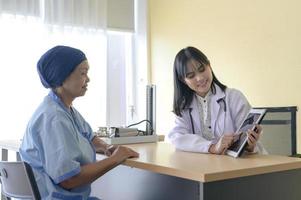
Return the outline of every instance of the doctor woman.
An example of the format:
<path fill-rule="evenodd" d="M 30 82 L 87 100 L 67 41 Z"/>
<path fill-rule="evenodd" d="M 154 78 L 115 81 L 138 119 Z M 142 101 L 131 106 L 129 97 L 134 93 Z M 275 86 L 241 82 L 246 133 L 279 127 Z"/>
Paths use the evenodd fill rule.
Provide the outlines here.
<path fill-rule="evenodd" d="M 46 88 L 50 88 L 50 92 L 44 99 L 34 113 L 28 124 L 20 149 L 20 153 L 22 160 L 30 164 L 33 170 L 42 199 L 52 200 L 59 199 L 70 199 L 75 200 L 98 199 L 90 196 L 91 187 L 90 184 L 95 180 L 128 158 L 135 157 L 139 154 L 128 148 L 121 146 L 110 146 L 94 135 L 90 126 L 72 104 L 77 97 L 84 96 L 87 90 L 89 79 L 88 75 L 89 65 L 85 54 L 81 51 L 72 47 L 62 46 L 56 46 L 45 53 L 40 59 L 37 65 L 38 71 L 42 85 Z M 100 161 L 96 161 L 96 152 L 105 153 L 108 157 Z"/>
<path fill-rule="evenodd" d="M 174 92 L 173 111 L 176 116 L 175 125 L 168 135 L 168 138 L 174 146 L 178 149 L 185 151 L 218 154 L 224 154 L 229 147 L 233 142 L 235 138 L 234 134 L 251 108 L 250 104 L 244 95 L 239 90 L 228 88 L 218 80 L 214 73 L 207 57 L 199 50 L 193 47 L 187 47 L 178 52 L 175 58 L 174 65 Z M 253 152 L 264 152 L 263 148 L 257 143 L 262 129 L 258 126 L 258 132 L 248 130 L 248 138 L 246 151 Z"/>

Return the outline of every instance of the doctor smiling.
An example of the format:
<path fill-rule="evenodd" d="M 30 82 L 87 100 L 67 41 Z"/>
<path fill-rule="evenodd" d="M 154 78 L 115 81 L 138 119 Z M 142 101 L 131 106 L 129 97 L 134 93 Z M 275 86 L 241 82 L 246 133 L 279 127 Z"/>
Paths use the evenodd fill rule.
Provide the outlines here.
<path fill-rule="evenodd" d="M 224 154 L 234 141 L 235 137 L 234 133 L 239 127 L 251 108 L 250 104 L 244 95 L 239 90 L 228 88 L 217 79 L 207 58 L 201 51 L 193 47 L 187 47 L 178 52 L 175 58 L 174 65 L 174 92 L 173 111 L 176 116 L 175 125 L 169 133 L 168 138 L 175 147 L 180 150 L 194 152 L 218 154 Z M 246 151 L 263 153 L 265 151 L 258 142 L 262 128 L 257 125 L 257 131 L 247 131 L 248 138 Z"/>

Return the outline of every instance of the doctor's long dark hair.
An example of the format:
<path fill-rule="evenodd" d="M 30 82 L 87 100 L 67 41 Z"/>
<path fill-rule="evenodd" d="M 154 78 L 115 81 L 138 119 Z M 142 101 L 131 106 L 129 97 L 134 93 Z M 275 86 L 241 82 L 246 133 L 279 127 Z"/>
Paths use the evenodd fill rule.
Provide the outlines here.
<path fill-rule="evenodd" d="M 197 48 L 193 47 L 187 47 L 178 52 L 178 53 L 175 58 L 174 65 L 174 94 L 173 107 L 173 111 L 176 115 L 181 117 L 181 112 L 191 104 L 193 98 L 194 92 L 194 91 L 187 86 L 184 81 L 187 71 L 187 63 L 192 60 L 194 60 L 198 62 L 202 65 L 210 65 L 210 63 L 206 56 L 199 50 Z M 214 95 L 216 93 L 216 89 L 214 83 L 219 86 L 224 92 L 227 87 L 227 86 L 221 83 L 216 77 L 212 70 L 213 82 L 212 80 L 211 90 Z"/>

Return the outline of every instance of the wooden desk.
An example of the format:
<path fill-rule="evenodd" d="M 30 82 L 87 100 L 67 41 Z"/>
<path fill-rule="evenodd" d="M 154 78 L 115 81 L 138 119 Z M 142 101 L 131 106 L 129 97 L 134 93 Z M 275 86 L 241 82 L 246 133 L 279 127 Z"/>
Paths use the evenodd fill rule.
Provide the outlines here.
<path fill-rule="evenodd" d="M 96 181 L 92 186 L 92 193 L 107 200 L 115 199 L 124 200 L 166 200 L 170 199 L 193 200 L 217 200 L 221 199 L 242 200 L 264 200 L 271 199 L 282 200 L 287 199 L 294 200 L 301 199 L 301 159 L 282 156 L 264 155 L 246 155 L 240 158 L 234 158 L 223 155 L 217 155 L 193 153 L 178 151 L 170 144 L 166 143 L 149 143 L 143 144 L 127 145 L 140 153 L 140 157 L 136 159 L 130 159 L 124 162 L 124 164 L 115 168 Z M 98 160 L 104 159 L 102 155 L 97 155 Z"/>
<path fill-rule="evenodd" d="M 293 200 L 301 199 L 301 159 L 282 156 L 264 155 L 248 155 L 238 159 L 223 155 L 214 155 L 184 152 L 175 150 L 173 146 L 167 143 L 160 143 L 149 143 L 143 144 L 127 145 L 140 153 L 140 157 L 135 159 L 129 159 L 119 166 L 110 171 L 100 178 L 95 181 L 92 185 L 92 194 L 107 200 L 157 200 L 180 199 L 195 200 L 211 199 L 215 200 L 222 199 L 240 200 L 242 199 L 247 200 L 274 199 L 278 200 L 288 199 Z M 18 150 L 20 141 L 0 141 L 1 149 Z M 97 154 L 97 159 L 100 160 L 105 156 Z"/>
<path fill-rule="evenodd" d="M 186 152 L 176 150 L 171 144 L 165 143 L 149 143 L 145 144 L 125 145 L 140 153 L 140 157 L 137 159 L 130 159 L 125 161 L 124 165 L 157 173 L 203 182 L 209 182 L 234 178 L 268 173 L 301 168 L 301 159 L 281 156 L 265 155 L 260 155 L 256 154 L 252 155 L 247 155 L 240 158 L 233 158 L 229 156 L 223 155 L 202 154 Z M 100 160 L 103 156 L 101 155 L 96 155 Z"/>

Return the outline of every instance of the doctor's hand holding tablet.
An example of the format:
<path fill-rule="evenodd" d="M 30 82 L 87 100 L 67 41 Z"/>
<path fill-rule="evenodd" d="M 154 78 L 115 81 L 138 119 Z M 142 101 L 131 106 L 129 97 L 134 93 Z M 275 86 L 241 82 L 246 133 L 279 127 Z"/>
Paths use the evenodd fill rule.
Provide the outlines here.
<path fill-rule="evenodd" d="M 250 152 L 254 152 L 256 145 L 262 131 L 260 124 L 267 110 L 263 109 L 251 109 L 250 111 L 243 122 L 240 127 L 236 132 L 235 135 L 236 136 L 233 142 L 233 144 L 226 149 L 225 153 L 234 157 L 238 157 L 242 154 L 244 150 Z"/>
<path fill-rule="evenodd" d="M 216 144 L 212 144 L 209 148 L 209 152 L 213 154 L 225 154 L 232 155 L 235 157 L 239 157 L 237 156 L 241 155 L 242 151 L 245 150 L 249 152 L 254 152 L 255 147 L 258 140 L 259 140 L 262 129 L 260 125 L 257 124 L 255 130 L 249 129 L 245 132 L 240 132 L 238 135 L 234 133 L 226 134 L 221 137 L 220 138 Z"/>

